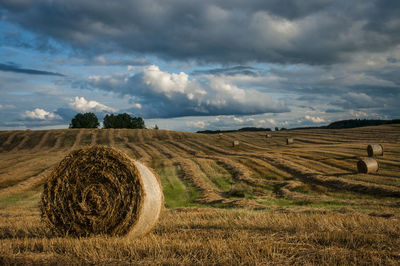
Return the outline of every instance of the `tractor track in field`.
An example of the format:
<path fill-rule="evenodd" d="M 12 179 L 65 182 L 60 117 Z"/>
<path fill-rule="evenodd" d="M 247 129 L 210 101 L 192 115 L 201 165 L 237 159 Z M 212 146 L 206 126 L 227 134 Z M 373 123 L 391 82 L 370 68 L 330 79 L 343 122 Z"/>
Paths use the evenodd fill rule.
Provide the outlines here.
<path fill-rule="evenodd" d="M 28 141 L 30 137 L 28 133 L 25 133 L 23 136 L 23 138 L 17 146 L 13 148 L 10 152 L 13 152 L 21 150 Z"/>
<path fill-rule="evenodd" d="M 111 147 L 115 147 L 114 134 L 115 136 L 115 129 L 108 129 L 107 132 L 107 137 L 108 143 Z"/>
<path fill-rule="evenodd" d="M 21 132 L 18 131 L 14 131 L 14 132 L 10 134 L 6 140 L 2 145 L 1 147 L 3 151 L 4 149 L 4 148 L 8 146 L 12 143 L 14 139 L 17 135 L 17 134 Z"/>
<path fill-rule="evenodd" d="M 90 146 L 93 146 L 97 144 L 97 140 L 98 130 L 96 129 L 94 130 L 92 130 L 91 133 L 91 141 Z"/>
<path fill-rule="evenodd" d="M 44 169 L 40 172 L 40 173 L 22 181 L 12 186 L 7 187 L 2 189 L 0 189 L 0 198 L 3 197 L 13 194 L 19 193 L 35 186 L 42 184 L 47 176 L 52 171 L 53 167 L 48 167 Z"/>
<path fill-rule="evenodd" d="M 51 131 L 47 131 L 41 138 L 37 145 L 34 147 L 33 147 L 32 151 L 35 152 L 36 152 L 43 148 L 44 143 L 47 141 L 50 135 Z"/>
<path fill-rule="evenodd" d="M 299 178 L 302 182 L 318 184 L 323 186 L 330 187 L 337 189 L 367 194 L 373 194 L 382 196 L 399 197 L 400 195 L 400 189 L 396 187 L 373 184 L 369 184 L 364 182 L 358 182 L 354 181 L 327 175 L 318 171 L 312 170 L 294 162 L 288 163 L 288 158 L 282 159 L 284 158 L 278 159 L 270 155 L 244 154 L 222 150 L 207 144 L 202 144 L 208 149 L 214 152 L 222 155 L 237 156 L 246 156 L 265 159 L 279 169 L 290 173 Z"/>
<path fill-rule="evenodd" d="M 59 149 L 60 149 L 61 146 L 65 138 L 66 134 L 65 132 L 61 132 L 61 133 L 57 135 L 56 140 L 54 145 L 51 149 L 51 151 L 53 151 Z"/>
<path fill-rule="evenodd" d="M 276 201 L 282 204 L 321 204 L 333 202 L 334 208 L 367 206 L 371 205 L 392 208 L 400 207 L 400 143 L 395 142 L 400 134 L 400 127 L 391 127 L 387 126 L 388 130 L 359 129 L 343 131 L 291 131 L 273 132 L 273 137 L 266 139 L 264 133 L 254 132 L 229 133 L 222 136 L 147 129 L 140 130 L 124 129 L 87 129 L 58 131 L 21 131 L 5 132 L 1 137 L 1 165 L 0 174 L 3 179 L 0 191 L 0 197 L 6 197 L 29 191 L 37 193 L 45 177 L 57 163 L 67 152 L 87 144 L 92 145 L 99 143 L 121 150 L 133 159 L 138 160 L 155 169 L 164 183 L 169 182 L 168 193 L 182 193 L 182 198 L 171 198 L 170 205 L 179 204 L 222 207 L 249 208 L 258 209 L 269 208 L 273 209 Z M 376 158 L 380 165 L 379 172 L 371 174 L 358 174 L 356 168 L 357 159 L 367 156 L 366 147 L 370 143 L 382 143 L 384 147 L 384 156 Z M 251 191 L 243 197 L 231 193 L 232 187 L 241 191 Z M 286 145 L 284 141 L 287 136 L 293 136 L 296 142 L 292 145 Z M 232 140 L 240 140 L 239 147 L 232 147 Z"/>
<path fill-rule="evenodd" d="M 79 130 L 75 137 L 75 140 L 70 150 L 74 150 L 78 148 L 80 144 L 82 138 L 83 132 L 84 134 L 84 129 L 80 129 L 82 130 Z"/>

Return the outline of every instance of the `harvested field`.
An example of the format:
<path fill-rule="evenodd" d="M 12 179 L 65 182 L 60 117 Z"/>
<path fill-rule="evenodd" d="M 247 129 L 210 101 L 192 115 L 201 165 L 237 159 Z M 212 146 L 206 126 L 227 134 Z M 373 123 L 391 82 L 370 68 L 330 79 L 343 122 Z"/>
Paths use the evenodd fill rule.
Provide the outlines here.
<path fill-rule="evenodd" d="M 368 264 L 397 264 L 400 258 L 400 124 L 338 130 L 313 129 L 274 132 L 273 137 L 266 139 L 266 132 L 248 132 L 226 133 L 222 136 L 168 131 L 164 130 L 93 129 L 36 131 L 0 131 L 0 263 L 28 263 L 32 264 L 53 263 L 124 264 Z M 40 219 L 39 203 L 46 178 L 53 168 L 72 150 L 96 144 L 110 146 L 154 169 L 161 179 L 166 208 L 153 233 L 139 240 L 107 236 L 86 238 L 58 237 L 51 232 Z M 379 172 L 358 173 L 357 162 L 368 155 L 366 148 L 370 143 L 381 143 L 385 150 L 384 155 L 374 158 L 379 164 Z M 286 145 L 286 139 L 295 136 L 294 144 Z M 240 141 L 240 145 L 232 148 L 234 140 Z"/>

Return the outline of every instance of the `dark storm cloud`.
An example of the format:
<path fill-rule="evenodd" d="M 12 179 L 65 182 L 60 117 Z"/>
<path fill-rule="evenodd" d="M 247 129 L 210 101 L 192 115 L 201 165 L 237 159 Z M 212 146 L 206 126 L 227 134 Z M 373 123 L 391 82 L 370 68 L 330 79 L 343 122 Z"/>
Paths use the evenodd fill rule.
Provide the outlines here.
<path fill-rule="evenodd" d="M 37 75 L 43 75 L 60 76 L 64 76 L 64 75 L 59 73 L 46 71 L 31 69 L 22 68 L 17 65 L 12 63 L 4 64 L 0 63 L 0 71 L 9 72 L 20 73 L 24 74 Z"/>
<path fill-rule="evenodd" d="M 341 99 L 337 101 L 331 102 L 332 105 L 340 106 L 344 108 L 345 109 L 352 109 L 375 108 L 384 107 L 385 101 L 385 99 L 379 98 L 374 98 L 367 94 L 363 93 L 359 93 L 349 92 L 351 93 L 344 94 L 342 98 Z"/>
<path fill-rule="evenodd" d="M 398 1 L 330 0 L 278 0 L 268 1 L 260 0 L 240 1 L 206 0 L 202 1 L 162 0 L 135 0 L 109 1 L 100 3 L 96 0 L 67 0 L 51 1 L 47 0 L 27 1 L 0 0 L 0 5 L 4 10 L 2 17 L 5 21 L 18 24 L 24 28 L 43 36 L 67 43 L 76 48 L 98 54 L 116 51 L 128 54 L 134 52 L 153 54 L 165 58 L 184 60 L 190 59 L 205 62 L 227 63 L 266 62 L 320 64 L 329 64 L 348 60 L 351 53 L 381 51 L 393 48 L 400 43 L 400 28 L 398 16 L 400 9 Z"/>
<path fill-rule="evenodd" d="M 343 110 L 335 109 L 328 109 L 324 111 L 327 113 L 339 113 L 343 112 Z"/>
<path fill-rule="evenodd" d="M 261 91 L 265 91 L 271 94 L 280 95 L 285 101 L 287 105 L 293 107 L 292 111 L 295 112 L 296 108 L 303 108 L 310 111 L 323 111 L 330 114 L 348 112 L 352 110 L 360 110 L 364 112 L 379 114 L 383 117 L 387 115 L 393 118 L 397 117 L 396 112 L 400 114 L 400 85 L 398 75 L 400 69 L 400 65 L 395 63 L 386 65 L 381 63 L 386 61 L 386 53 L 377 55 L 361 57 L 358 61 L 354 61 L 350 64 L 335 64 L 327 67 L 300 65 L 284 67 L 280 66 L 270 66 L 269 70 L 256 72 L 257 75 L 246 76 L 244 75 L 231 75 L 223 76 L 227 81 L 240 87 L 257 88 Z M 373 66 L 365 66 L 366 62 L 372 64 L 376 64 Z"/>
<path fill-rule="evenodd" d="M 258 75 L 257 71 L 255 68 L 247 66 L 235 66 L 233 67 L 220 68 L 201 70 L 196 70 L 191 73 L 193 75 L 203 75 L 207 74 L 218 75 L 237 75 L 242 74 L 240 75 L 256 76 Z"/>

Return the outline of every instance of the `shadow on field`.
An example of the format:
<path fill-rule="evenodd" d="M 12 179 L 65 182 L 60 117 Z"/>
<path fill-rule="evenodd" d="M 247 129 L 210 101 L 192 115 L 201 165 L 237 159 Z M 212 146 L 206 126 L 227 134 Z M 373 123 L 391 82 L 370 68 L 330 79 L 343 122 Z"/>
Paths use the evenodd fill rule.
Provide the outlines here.
<path fill-rule="evenodd" d="M 28 228 L 24 229 L 11 227 L 12 226 L 5 227 L 1 226 L 3 227 L 0 227 L 0 239 L 25 239 L 40 238 L 40 239 L 44 238 L 48 239 L 60 237 L 45 229 L 46 228 L 36 227 Z"/>

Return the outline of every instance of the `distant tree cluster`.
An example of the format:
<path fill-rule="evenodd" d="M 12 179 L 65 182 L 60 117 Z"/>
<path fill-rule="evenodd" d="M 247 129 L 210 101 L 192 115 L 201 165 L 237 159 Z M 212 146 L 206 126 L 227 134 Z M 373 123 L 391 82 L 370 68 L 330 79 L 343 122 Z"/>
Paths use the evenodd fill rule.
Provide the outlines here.
<path fill-rule="evenodd" d="M 333 129 L 352 128 L 368 126 L 374 126 L 388 124 L 396 124 L 400 123 L 400 119 L 390 120 L 385 120 L 359 119 L 352 119 L 350 120 L 335 121 L 324 128 Z"/>
<path fill-rule="evenodd" d="M 145 125 L 144 120 L 140 117 L 132 117 L 126 113 L 121 114 L 116 115 L 112 114 L 108 114 L 104 117 L 103 124 L 103 128 L 119 128 L 140 129 L 144 129 Z M 97 116 L 91 112 L 86 113 L 80 113 L 76 114 L 74 118 L 71 121 L 69 128 L 98 128 L 100 125 Z"/>
<path fill-rule="evenodd" d="M 71 121 L 69 128 L 98 128 L 100 124 L 99 123 L 97 116 L 93 113 L 92 112 L 88 112 L 88 113 L 81 114 L 83 113 L 78 113 Z"/>
<path fill-rule="evenodd" d="M 143 129 L 145 128 L 145 124 L 142 118 L 140 117 L 132 117 L 128 114 L 126 113 L 122 113 L 124 114 L 113 115 L 115 114 L 108 114 L 104 117 L 103 126 L 105 128 L 122 128 L 139 129 Z"/>

